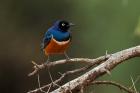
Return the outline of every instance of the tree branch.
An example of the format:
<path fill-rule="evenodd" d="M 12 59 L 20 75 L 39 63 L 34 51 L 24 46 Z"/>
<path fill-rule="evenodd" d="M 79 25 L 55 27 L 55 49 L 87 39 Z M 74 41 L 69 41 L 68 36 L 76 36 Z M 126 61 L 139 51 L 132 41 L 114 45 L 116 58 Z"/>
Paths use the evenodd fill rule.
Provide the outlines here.
<path fill-rule="evenodd" d="M 81 87 L 83 89 L 85 87 L 89 85 L 96 79 L 106 73 L 110 73 L 110 69 L 111 70 L 119 64 L 123 62 L 128 59 L 135 57 L 140 56 L 140 46 L 135 46 L 137 47 L 128 48 L 130 49 L 123 50 L 119 52 L 109 55 L 100 57 L 96 59 L 91 59 L 77 58 L 73 59 L 70 61 L 68 62 L 74 63 L 79 62 L 77 63 L 82 62 L 90 64 L 89 66 L 93 64 L 94 66 L 94 63 L 99 64 L 98 66 L 94 68 L 77 78 L 65 84 L 59 88 L 51 92 L 52 93 L 72 93 L 70 92 L 74 93 L 80 91 L 81 91 Z M 61 60 L 59 61 L 53 62 L 46 64 L 39 65 L 35 64 L 34 63 L 35 70 L 31 73 L 28 75 L 31 76 L 39 72 L 41 68 L 42 69 L 43 69 L 47 67 L 51 67 L 56 65 L 63 64 L 67 63 L 66 60 Z M 66 75 L 64 74 L 68 75 L 66 73 L 73 73 L 72 71 L 69 71 L 67 72 L 63 74 L 62 75 L 58 80 L 58 81 L 60 80 L 61 82 L 61 78 L 63 79 L 62 77 Z M 29 93 L 35 93 L 39 91 L 40 87 L 39 89 L 36 89 L 32 91 L 27 92 Z M 74 73 L 79 72 L 77 71 L 82 71 L 84 70 L 80 70 L 84 68 L 83 66 L 83 68 L 74 70 Z M 49 84 L 50 85 L 46 85 L 42 87 L 41 87 L 42 89 L 47 88 L 49 88 L 47 87 L 51 85 Z"/>
<path fill-rule="evenodd" d="M 81 87 L 82 86 L 86 87 L 87 86 L 96 79 L 106 73 L 106 72 L 111 70 L 119 64 L 125 61 L 126 60 L 127 60 L 134 57 L 140 56 L 140 46 L 135 46 L 137 47 L 134 47 L 118 52 L 111 55 L 108 60 L 107 60 L 103 63 L 89 71 L 77 78 L 65 84 L 59 88 L 51 92 L 52 93 L 69 93 L 69 89 L 72 89 L 70 90 L 74 93 L 78 91 L 80 91 Z"/>
<path fill-rule="evenodd" d="M 70 71 L 64 72 L 66 73 L 61 74 L 61 77 L 53 82 L 55 83 L 59 83 L 61 81 L 67 76 L 71 74 L 79 73 L 80 72 L 85 71 L 91 67 L 97 64 L 100 64 L 106 60 L 111 56 L 109 55 L 105 55 L 107 56 L 102 56 L 95 59 L 87 59 L 87 58 L 83 60 L 83 58 L 78 58 L 72 59 L 73 60 L 69 62 L 83 62 L 90 64 L 84 67 L 80 68 Z M 48 84 L 34 90 L 27 92 L 30 93 L 37 93 L 35 92 L 40 91 L 40 88 L 42 90 L 48 88 L 49 88 L 52 83 L 51 83 L 49 84 Z M 53 63 L 55 64 L 51 63 L 48 63 L 49 65 L 50 67 L 53 66 L 67 62 L 63 60 L 61 60 L 61 61 L 57 61 Z M 51 65 L 49 64 L 53 64 L 54 65 Z M 85 61 L 86 59 L 87 61 L 88 62 Z M 81 61 L 79 60 L 81 59 Z M 47 64 L 46 65 L 47 67 Z"/>
<path fill-rule="evenodd" d="M 45 69 L 46 67 L 50 67 L 48 68 L 58 65 L 65 64 L 69 62 L 70 63 L 77 63 L 81 62 L 79 63 L 93 64 L 98 64 L 102 61 L 103 61 L 108 58 L 109 58 L 110 55 L 104 55 L 106 56 L 102 56 L 100 57 L 95 59 L 83 58 L 74 58 L 69 60 L 71 61 L 63 60 L 56 61 L 54 62 L 44 63 L 40 65 L 39 65 L 33 61 L 32 62 L 34 66 L 34 71 L 28 74 L 28 76 L 32 76 L 36 74 L 41 70 Z"/>

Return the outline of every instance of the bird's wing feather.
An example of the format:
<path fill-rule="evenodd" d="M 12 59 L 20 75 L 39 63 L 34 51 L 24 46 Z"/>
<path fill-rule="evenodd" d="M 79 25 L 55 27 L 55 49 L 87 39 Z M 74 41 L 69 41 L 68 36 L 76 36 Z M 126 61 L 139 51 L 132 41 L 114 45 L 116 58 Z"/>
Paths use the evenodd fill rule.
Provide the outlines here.
<path fill-rule="evenodd" d="M 44 49 L 49 43 L 52 37 L 52 35 L 48 30 L 45 34 L 44 39 L 43 37 L 43 41 L 41 45 L 41 49 Z"/>

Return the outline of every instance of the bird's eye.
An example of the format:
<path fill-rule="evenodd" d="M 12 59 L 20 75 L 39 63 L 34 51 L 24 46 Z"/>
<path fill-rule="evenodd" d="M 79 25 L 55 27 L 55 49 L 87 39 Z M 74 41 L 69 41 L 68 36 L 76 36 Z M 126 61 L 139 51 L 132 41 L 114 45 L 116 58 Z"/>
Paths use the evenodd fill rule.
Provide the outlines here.
<path fill-rule="evenodd" d="M 63 24 L 62 22 L 62 26 L 65 26 L 64 22 Z"/>
<path fill-rule="evenodd" d="M 70 27 L 69 23 L 66 21 L 59 21 L 58 26 L 60 29 L 61 30 L 64 32 L 69 30 L 67 29 L 71 28 Z"/>

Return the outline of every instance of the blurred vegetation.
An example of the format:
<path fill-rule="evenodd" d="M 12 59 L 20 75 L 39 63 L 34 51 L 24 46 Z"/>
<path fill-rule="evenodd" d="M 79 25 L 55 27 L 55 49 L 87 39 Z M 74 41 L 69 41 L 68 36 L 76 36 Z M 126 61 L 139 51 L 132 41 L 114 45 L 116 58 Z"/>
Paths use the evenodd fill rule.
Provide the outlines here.
<path fill-rule="evenodd" d="M 0 1 L 0 43 L 1 41 L 0 50 L 0 80 L 1 88 L 0 92 L 5 93 L 23 93 L 38 86 L 36 77 L 27 78 L 27 75 L 32 69 L 31 59 L 39 63 L 45 60 L 43 55 L 40 49 L 40 45 L 43 35 L 48 28 L 58 19 L 63 19 L 68 20 L 76 24 L 76 26 L 72 28 L 73 37 L 72 44 L 68 52 L 70 57 L 82 57 L 95 58 L 99 56 L 104 55 L 106 50 L 108 50 L 108 53 L 113 53 L 129 47 L 135 46 L 140 44 L 140 0 L 85 0 L 87 1 L 79 0 L 33 0 L 7 0 L 3 1 Z M 135 58 L 137 59 L 128 60 L 132 62 L 122 64 L 113 70 L 111 76 L 106 75 L 100 79 L 105 79 L 114 80 L 122 83 L 128 85 L 132 84 L 130 77 L 131 75 L 135 80 L 140 74 L 139 62 L 140 58 Z M 96 86 L 96 88 L 91 87 L 87 89 L 87 93 L 93 93 L 93 91 L 100 93 L 120 93 L 119 89 L 110 86 L 106 87 L 100 86 Z M 69 69 L 73 69 L 74 67 L 70 65 L 66 65 L 68 66 L 63 66 L 52 68 L 52 72 L 56 73 L 52 76 L 55 78 L 58 77 L 57 73 L 58 71 L 63 72 Z M 42 84 L 46 84 L 50 80 L 48 76 L 47 71 L 40 74 L 42 83 Z M 140 91 L 140 81 L 138 81 L 136 85 L 136 89 Z M 53 61 L 57 59 L 52 58 Z M 60 59 L 60 57 L 57 58 Z M 69 78 L 66 79 L 69 80 Z"/>

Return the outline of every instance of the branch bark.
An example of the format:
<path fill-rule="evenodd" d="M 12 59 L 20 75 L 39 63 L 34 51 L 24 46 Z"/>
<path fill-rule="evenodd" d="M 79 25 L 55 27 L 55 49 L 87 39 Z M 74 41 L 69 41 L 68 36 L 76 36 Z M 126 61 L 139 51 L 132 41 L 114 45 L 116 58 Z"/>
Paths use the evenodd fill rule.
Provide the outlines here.
<path fill-rule="evenodd" d="M 106 56 L 102 56 L 95 59 L 83 58 L 76 58 L 70 59 L 70 61 L 65 60 L 61 60 L 53 62 L 49 62 L 49 63 L 46 62 L 40 65 L 39 65 L 33 61 L 32 62 L 34 65 L 34 71 L 32 71 L 32 72 L 28 74 L 28 76 L 32 76 L 38 73 L 39 71 L 44 69 L 48 67 L 48 68 L 58 65 L 65 64 L 69 62 L 70 63 L 80 63 L 78 62 L 82 63 L 91 64 L 95 65 L 93 64 L 98 64 L 105 60 L 105 59 L 109 58 L 110 55 L 104 55 Z"/>
<path fill-rule="evenodd" d="M 109 53 L 108 55 L 102 56 L 95 59 L 81 58 L 77 58 L 71 59 L 70 63 L 71 62 L 72 63 L 77 62 L 75 63 L 79 62 L 83 62 L 89 64 L 84 67 L 80 68 L 70 71 L 66 71 L 66 72 L 60 75 L 62 76 L 58 79 L 53 82 L 55 83 L 59 83 L 61 81 L 67 76 L 71 74 L 74 74 L 80 72 L 85 71 L 91 67 L 97 64 L 100 64 L 106 60 L 110 57 Z M 62 64 L 64 64 L 69 63 L 65 60 L 62 60 L 58 61 L 50 63 L 43 65 L 45 66 L 41 68 L 41 70 L 45 68 L 46 67 L 50 67 Z M 49 88 L 52 84 L 51 82 L 50 84 L 48 84 L 34 90 L 27 92 L 30 93 L 35 93 L 41 90 Z M 34 73 L 31 75 L 37 74 L 33 72 L 35 71 L 39 71 L 39 69 L 35 69 L 32 73 Z M 39 65 L 39 66 L 43 66 L 41 65 L 43 64 Z"/>
<path fill-rule="evenodd" d="M 53 62 L 49 62 L 49 63 L 46 62 L 40 65 L 39 65 L 33 61 L 32 62 L 34 66 L 34 71 L 32 71 L 32 72 L 28 74 L 28 76 L 32 76 L 36 74 L 41 70 L 45 69 L 47 66 L 48 68 L 58 65 L 65 64 L 69 62 L 70 63 L 79 63 L 79 62 L 83 63 L 90 64 L 94 62 L 94 60 L 98 60 L 97 59 L 100 60 L 98 61 L 99 63 L 101 59 L 102 60 L 104 60 L 104 57 L 106 56 L 101 56 L 103 57 L 100 57 L 96 59 L 83 58 L 76 58 L 70 59 L 70 61 L 65 60 L 61 60 Z"/>
<path fill-rule="evenodd" d="M 127 49 L 121 51 L 113 54 L 109 55 L 102 56 L 96 59 L 92 59 L 76 58 L 72 59 L 70 62 L 74 63 L 79 62 L 77 63 L 82 62 L 90 64 L 94 64 L 94 62 L 98 64 L 99 64 L 99 65 L 87 72 L 79 77 L 75 79 L 70 81 L 57 89 L 51 92 L 52 93 L 76 93 L 82 89 L 89 85 L 96 79 L 99 77 L 101 77 L 103 74 L 110 73 L 111 70 L 119 64 L 131 58 L 140 56 L 140 46 L 135 46 L 137 47 L 134 47 Z M 45 68 L 49 66 L 50 67 L 61 64 L 63 64 L 67 63 L 66 60 L 59 60 L 61 61 L 52 62 L 44 65 L 44 64 L 39 65 L 35 64 L 35 68 L 36 67 L 32 73 L 31 72 L 29 76 L 31 76 L 39 72 L 40 70 Z M 27 92 L 30 93 L 35 93 L 41 90 L 40 89 L 40 88 Z M 44 85 L 46 86 L 41 87 L 41 89 L 44 89 L 49 87 L 49 85 Z"/>
<path fill-rule="evenodd" d="M 81 87 L 85 87 L 87 86 L 96 79 L 106 73 L 106 72 L 111 70 L 118 65 L 126 60 L 130 59 L 131 58 L 140 56 L 140 46 L 135 46 L 137 47 L 134 47 L 124 50 L 121 51 L 113 54 L 110 56 L 108 60 L 107 60 L 103 63 L 89 71 L 81 76 L 65 84 L 59 88 L 51 92 L 52 93 L 70 93 L 69 90 L 70 88 L 72 92 L 75 93 L 75 92 L 77 93 L 77 91 L 80 91 Z"/>

